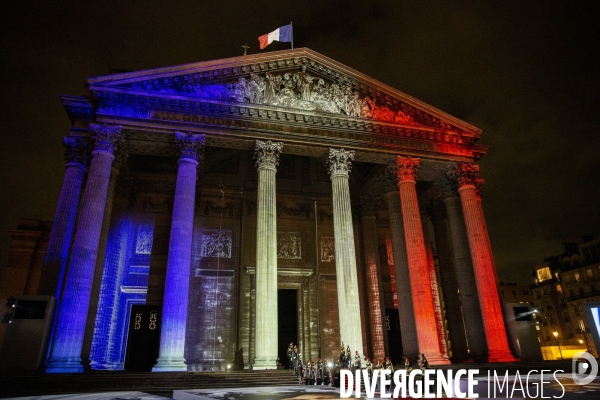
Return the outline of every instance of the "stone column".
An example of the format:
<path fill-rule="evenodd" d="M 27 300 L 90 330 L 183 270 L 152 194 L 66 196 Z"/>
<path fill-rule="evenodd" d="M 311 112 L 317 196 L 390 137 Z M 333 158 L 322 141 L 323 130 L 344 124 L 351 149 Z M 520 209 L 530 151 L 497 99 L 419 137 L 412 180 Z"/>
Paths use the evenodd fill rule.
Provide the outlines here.
<path fill-rule="evenodd" d="M 351 167 L 351 161 L 354 157 L 354 152 L 341 149 L 329 149 L 328 163 L 332 184 L 334 230 L 338 302 L 340 329 L 340 340 L 350 347 L 353 354 L 356 350 L 362 359 L 364 353 L 361 326 L 361 322 L 355 248 L 351 209 L 349 185 L 348 180 Z"/>
<path fill-rule="evenodd" d="M 400 324 L 402 345 L 404 356 L 409 357 L 416 357 L 419 353 L 416 324 L 414 315 L 412 295 L 404 231 L 404 226 L 401 208 L 397 174 L 395 172 L 393 166 L 388 166 L 379 178 L 379 182 L 384 191 L 386 200 L 388 207 L 388 216 L 389 220 L 392 245 L 398 302 L 398 309 Z"/>
<path fill-rule="evenodd" d="M 65 150 L 66 171 L 56 210 L 44 263 L 44 267 L 38 290 L 38 295 L 52 295 L 59 299 L 62 291 L 69 253 L 74 231 L 77 212 L 83 184 L 88 155 L 88 143 L 83 137 L 64 137 L 63 142 Z"/>
<path fill-rule="evenodd" d="M 451 359 L 455 362 L 466 361 L 469 357 L 460 299 L 458 283 L 452 259 L 452 253 L 449 241 L 446 223 L 446 212 L 444 204 L 440 201 L 433 204 L 432 213 L 432 221 L 439 263 L 440 277 L 448 327 L 452 353 Z"/>
<path fill-rule="evenodd" d="M 204 146 L 204 135 L 195 135 L 175 132 L 175 138 L 180 149 L 180 158 L 178 162 L 178 169 L 173 208 L 164 296 L 162 314 L 161 334 L 159 356 L 157 363 L 153 368 L 153 372 L 172 371 L 187 371 L 184 355 L 190 269 L 197 172 L 198 162 L 202 157 Z"/>
<path fill-rule="evenodd" d="M 420 214 L 424 239 L 431 290 L 437 328 L 438 341 L 441 353 L 443 358 L 448 358 L 448 352 L 446 338 L 446 330 L 444 321 L 443 310 L 438 286 L 437 273 L 433 256 L 433 249 L 431 245 L 431 236 L 429 226 L 429 216 L 431 212 L 431 204 L 420 204 Z"/>
<path fill-rule="evenodd" d="M 117 126 L 90 124 L 90 128 L 95 144 L 86 186 L 82 201 L 80 215 L 78 220 L 69 268 L 62 297 L 52 352 L 46 369 L 47 373 L 76 373 L 84 371 L 80 358 L 89 306 L 91 290 L 107 195 L 112 162 L 114 158 L 113 154 L 121 138 L 121 127 Z"/>
<path fill-rule="evenodd" d="M 258 172 L 257 226 L 256 249 L 256 321 L 254 370 L 276 369 L 278 338 L 277 278 L 277 237 L 276 214 L 276 172 L 280 153 L 283 147 L 282 142 L 260 141 L 256 140 L 255 155 Z"/>
<path fill-rule="evenodd" d="M 453 263 L 455 268 L 458 287 L 460 294 L 460 301 L 464 319 L 465 331 L 469 353 L 469 357 L 477 361 L 485 361 L 487 353 L 487 346 L 483 332 L 483 325 L 477 290 L 465 224 L 461 203 L 458 193 L 456 180 L 450 176 L 444 176 L 436 182 L 436 186 L 440 189 L 445 206 L 452 249 Z"/>
<path fill-rule="evenodd" d="M 366 272 L 366 280 L 368 304 L 369 322 L 371 337 L 372 350 L 370 357 L 375 360 L 380 359 L 384 359 L 387 353 L 387 333 L 384 329 L 385 313 L 385 309 L 381 276 L 381 267 L 378 242 L 376 220 L 376 215 L 379 204 L 379 199 L 374 199 L 371 197 L 361 197 L 361 217 L 363 228 L 363 244 Z"/>
<path fill-rule="evenodd" d="M 439 345 L 432 290 L 422 227 L 417 196 L 415 175 L 420 164 L 420 160 L 409 157 L 398 156 L 395 166 L 398 176 L 408 262 L 413 301 L 414 312 L 417 329 L 417 338 L 419 346 L 419 352 L 424 354 L 431 364 L 449 364 L 448 358 L 443 358 Z"/>
<path fill-rule="evenodd" d="M 512 355 L 509 349 L 498 291 L 496 276 L 489 238 L 481 207 L 479 191 L 483 185 L 483 180 L 479 176 L 479 166 L 472 163 L 460 163 L 452 175 L 458 180 L 459 186 L 458 190 L 460 197 L 467 233 L 475 277 L 485 336 L 488 348 L 488 362 L 510 362 L 516 360 Z"/>

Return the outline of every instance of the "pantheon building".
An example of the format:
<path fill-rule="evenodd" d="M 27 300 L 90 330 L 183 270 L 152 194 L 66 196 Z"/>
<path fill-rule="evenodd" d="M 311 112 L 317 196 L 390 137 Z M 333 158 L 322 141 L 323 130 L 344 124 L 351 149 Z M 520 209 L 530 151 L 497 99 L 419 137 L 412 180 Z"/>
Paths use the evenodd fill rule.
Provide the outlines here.
<path fill-rule="evenodd" d="M 498 294 L 495 266 L 481 203 L 482 180 L 477 162 L 487 149 L 478 143 L 481 129 L 309 49 L 303 48 L 89 78 L 84 95 L 60 96 L 73 127 L 64 136 L 66 168 L 54 222 L 11 230 L 12 248 L 1 296 L 54 299 L 44 363 L 47 374 L 91 370 L 197 371 L 235 369 L 274 369 L 285 363 L 289 342 L 296 343 L 305 361 L 338 358 L 341 342 L 371 361 L 390 356 L 395 363 L 424 354 L 432 365 L 466 361 L 505 362 L 516 360 L 510 350 Z M 10 347 L 5 324 L 0 337 Z"/>

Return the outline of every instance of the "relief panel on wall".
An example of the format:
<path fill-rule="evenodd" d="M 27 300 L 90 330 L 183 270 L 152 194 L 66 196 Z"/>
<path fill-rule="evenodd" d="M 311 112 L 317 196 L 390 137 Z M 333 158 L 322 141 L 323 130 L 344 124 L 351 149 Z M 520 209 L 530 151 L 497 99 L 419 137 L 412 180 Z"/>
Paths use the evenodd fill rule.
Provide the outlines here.
<path fill-rule="evenodd" d="M 281 259 L 301 259 L 301 232 L 277 232 L 277 257 Z"/>
<path fill-rule="evenodd" d="M 335 260 L 335 246 L 334 237 L 321 236 L 320 245 L 321 262 L 331 262 Z"/>

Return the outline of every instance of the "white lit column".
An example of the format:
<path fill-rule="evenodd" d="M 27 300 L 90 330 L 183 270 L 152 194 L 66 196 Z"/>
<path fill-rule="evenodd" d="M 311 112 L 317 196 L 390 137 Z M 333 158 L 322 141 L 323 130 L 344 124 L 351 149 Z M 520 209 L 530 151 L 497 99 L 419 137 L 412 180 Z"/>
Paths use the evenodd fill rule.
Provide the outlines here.
<path fill-rule="evenodd" d="M 277 369 L 278 337 L 277 279 L 277 237 L 276 214 L 276 173 L 279 160 L 279 155 L 283 147 L 281 142 L 262 141 L 256 140 L 255 155 L 258 175 L 256 266 L 256 314 L 254 370 Z"/>
<path fill-rule="evenodd" d="M 340 332 L 340 340 L 350 347 L 353 354 L 357 350 L 361 358 L 364 354 L 362 335 L 356 260 L 349 187 L 348 179 L 354 152 L 341 149 L 330 149 L 328 161 L 330 175 L 332 183 L 333 211 L 337 285 Z"/>

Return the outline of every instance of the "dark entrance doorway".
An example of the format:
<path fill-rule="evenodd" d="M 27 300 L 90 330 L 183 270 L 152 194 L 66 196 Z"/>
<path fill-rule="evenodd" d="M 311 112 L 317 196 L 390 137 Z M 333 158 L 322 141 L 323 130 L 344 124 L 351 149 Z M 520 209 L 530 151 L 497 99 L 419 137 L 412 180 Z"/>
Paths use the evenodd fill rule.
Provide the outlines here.
<path fill-rule="evenodd" d="M 388 339 L 389 352 L 390 352 L 389 356 L 394 364 L 404 364 L 402 343 L 401 336 L 399 316 L 398 310 L 394 309 L 386 309 L 386 323 Z"/>
<path fill-rule="evenodd" d="M 132 305 L 130 316 L 124 370 L 132 372 L 150 372 L 157 361 L 159 355 L 161 316 L 161 307 L 149 305 Z"/>
<path fill-rule="evenodd" d="M 285 368 L 289 368 L 287 356 L 287 348 L 291 342 L 297 345 L 297 331 L 298 327 L 297 320 L 297 289 L 278 289 L 278 355 L 280 362 Z"/>

